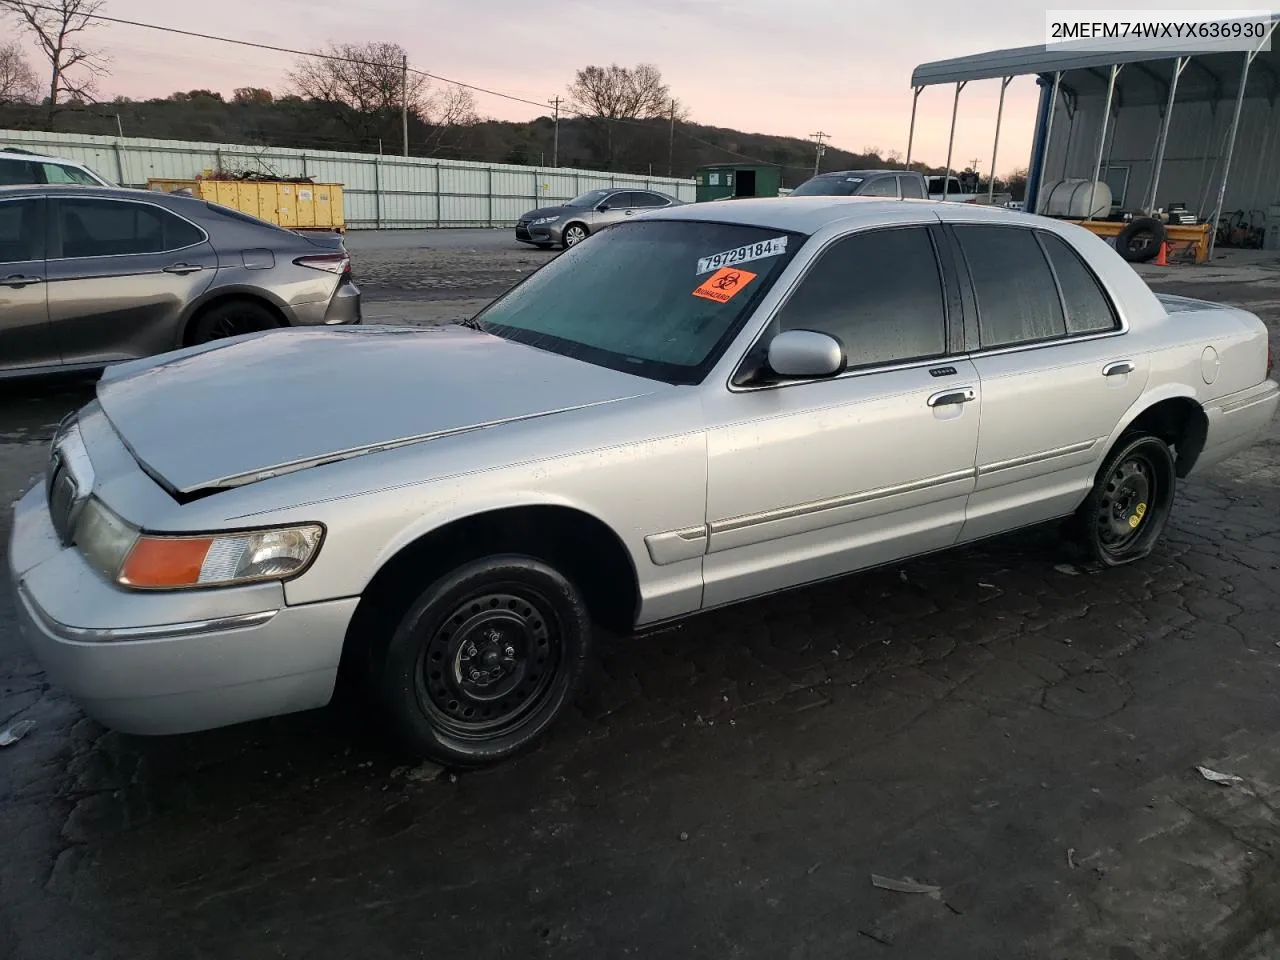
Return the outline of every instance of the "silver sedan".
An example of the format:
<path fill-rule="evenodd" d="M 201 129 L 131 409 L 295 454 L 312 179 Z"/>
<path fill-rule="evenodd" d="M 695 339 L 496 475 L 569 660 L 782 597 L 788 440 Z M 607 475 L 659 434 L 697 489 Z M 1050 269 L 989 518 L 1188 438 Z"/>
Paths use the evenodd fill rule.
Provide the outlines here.
<path fill-rule="evenodd" d="M 17 504 L 9 559 L 24 633 L 50 676 L 105 725 L 137 733 L 179 733 L 319 706 L 331 700 L 341 662 L 370 687 L 396 731 L 417 751 L 450 764 L 478 764 L 506 758 L 539 738 L 575 695 L 594 644 L 614 634 L 1060 518 L 1090 558 L 1107 567 L 1138 561 L 1156 548 L 1173 506 L 1176 481 L 1249 447 L 1276 412 L 1264 324 L 1240 309 L 1155 295 L 1106 243 L 1074 225 L 1004 211 L 925 202 L 803 198 L 675 208 L 635 219 L 552 261 L 464 326 L 430 329 L 359 328 L 258 333 L 118 366 L 104 376 L 95 399 L 58 430 L 46 477 Z"/>

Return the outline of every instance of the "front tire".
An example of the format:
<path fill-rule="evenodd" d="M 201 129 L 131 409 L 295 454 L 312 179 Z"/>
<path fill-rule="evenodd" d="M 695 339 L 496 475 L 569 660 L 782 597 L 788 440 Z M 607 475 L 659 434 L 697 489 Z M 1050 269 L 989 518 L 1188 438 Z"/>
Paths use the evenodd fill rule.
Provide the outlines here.
<path fill-rule="evenodd" d="M 567 250 L 587 239 L 588 235 L 588 231 L 585 225 L 577 223 L 573 223 L 564 228 L 562 247 Z"/>
<path fill-rule="evenodd" d="M 585 600 L 575 585 L 550 565 L 527 556 L 501 554 L 472 561 L 436 580 L 411 603 L 391 638 L 380 671 L 381 698 L 399 735 L 413 751 L 447 765 L 472 767 L 501 761 L 531 747 L 550 727 L 581 688 L 590 652 L 592 628 Z"/>
<path fill-rule="evenodd" d="M 1094 487 L 1074 517 L 1079 541 L 1091 559 L 1106 567 L 1114 567 L 1134 562 L 1149 555 L 1162 534 L 1172 510 L 1176 484 L 1175 460 L 1169 446 L 1157 437 L 1147 434 L 1134 434 L 1123 439 L 1104 462 Z"/>

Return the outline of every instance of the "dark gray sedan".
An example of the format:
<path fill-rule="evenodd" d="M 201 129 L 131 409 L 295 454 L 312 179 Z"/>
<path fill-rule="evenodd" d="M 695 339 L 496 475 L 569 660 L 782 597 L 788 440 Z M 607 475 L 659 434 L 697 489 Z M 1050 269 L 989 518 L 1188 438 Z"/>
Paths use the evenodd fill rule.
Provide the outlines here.
<path fill-rule="evenodd" d="M 306 236 L 192 197 L 125 189 L 45 185 L 0 189 L 0 377 L 90 369 L 230 336 L 280 327 L 360 323 L 360 290 L 352 283 L 350 259 L 340 235 Z"/>
<path fill-rule="evenodd" d="M 567 249 L 586 239 L 592 233 L 633 216 L 663 208 L 680 205 L 684 202 L 673 196 L 652 190 L 606 188 L 589 191 L 560 205 L 532 210 L 521 216 L 516 225 L 516 240 L 547 249 L 557 245 Z"/>

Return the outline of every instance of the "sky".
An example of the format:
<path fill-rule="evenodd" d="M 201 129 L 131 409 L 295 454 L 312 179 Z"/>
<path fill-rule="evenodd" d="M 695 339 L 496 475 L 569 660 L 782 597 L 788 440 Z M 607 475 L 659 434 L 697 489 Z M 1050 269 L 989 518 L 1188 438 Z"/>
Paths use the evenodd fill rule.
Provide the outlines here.
<path fill-rule="evenodd" d="M 395 41 L 408 49 L 411 67 L 538 102 L 563 94 L 576 69 L 587 64 L 656 64 L 695 122 L 755 132 L 804 137 L 822 131 L 841 149 L 906 152 L 911 106 L 910 72 L 921 63 L 1044 41 L 1045 8 L 1012 0 L 990 0 L 974 5 L 922 0 L 855 5 L 842 0 L 563 0 L 535 4 L 524 0 L 434 0 L 430 4 L 405 0 L 221 0 L 215 7 L 150 0 L 107 0 L 102 12 L 112 16 L 293 48 L 312 49 L 330 42 Z M 283 89 L 291 56 L 119 25 L 97 27 L 92 41 L 110 56 L 110 75 L 101 82 L 99 97 L 147 98 L 200 87 L 229 93 L 240 85 Z M 952 165 L 990 171 L 1000 80 L 969 83 L 960 97 Z M 1019 77 L 1007 89 L 996 170 L 1002 174 L 1027 166 L 1038 92 L 1034 77 Z M 946 160 L 953 87 L 928 87 L 920 97 L 913 158 L 941 166 Z M 531 106 L 476 94 L 480 115 L 508 120 L 528 120 L 540 112 Z M 1192 9 L 1176 2 L 1146 4 L 1129 0 L 1130 9 Z M 1098 9 L 1099 3 L 1056 1 L 1053 9 Z"/>

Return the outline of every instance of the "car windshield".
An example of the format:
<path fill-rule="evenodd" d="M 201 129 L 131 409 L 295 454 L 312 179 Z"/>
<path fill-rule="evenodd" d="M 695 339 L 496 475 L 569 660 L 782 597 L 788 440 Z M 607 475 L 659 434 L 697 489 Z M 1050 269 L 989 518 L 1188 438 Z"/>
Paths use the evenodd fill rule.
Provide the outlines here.
<path fill-rule="evenodd" d="M 696 384 L 705 377 L 758 301 L 770 287 L 804 238 L 794 234 L 751 226 L 685 221 L 643 221 L 611 227 L 565 252 L 480 313 L 473 324 L 497 336 L 606 367 L 675 384 Z"/>
<path fill-rule="evenodd" d="M 601 189 L 586 192 L 564 204 L 570 207 L 591 207 L 603 201 L 612 191 L 605 189 Z"/>
<path fill-rule="evenodd" d="M 854 194 L 864 181 L 862 177 L 828 176 L 811 178 L 793 190 L 790 196 L 849 196 Z"/>

